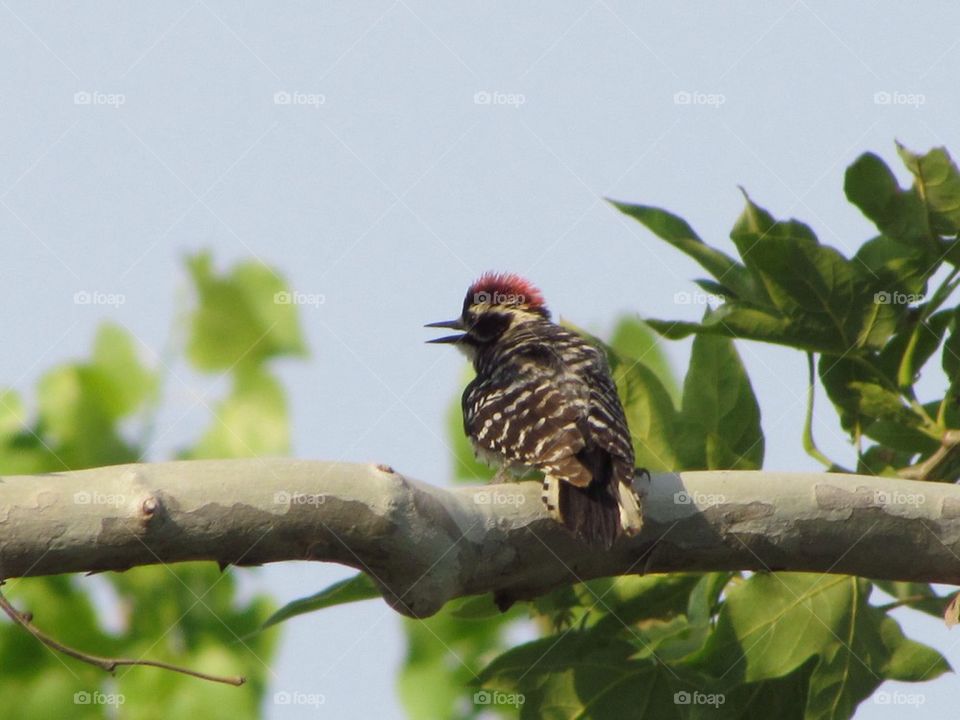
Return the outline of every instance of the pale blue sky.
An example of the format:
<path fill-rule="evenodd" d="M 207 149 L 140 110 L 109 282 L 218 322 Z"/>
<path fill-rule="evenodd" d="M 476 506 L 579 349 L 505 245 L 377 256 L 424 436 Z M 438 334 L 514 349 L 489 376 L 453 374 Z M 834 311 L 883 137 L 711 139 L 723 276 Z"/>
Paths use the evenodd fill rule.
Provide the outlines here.
<path fill-rule="evenodd" d="M 958 5 L 941 1 L 909 9 L 894 2 L 637 3 L 440 4 L 409 1 L 324 4 L 198 2 L 0 5 L 0 224 L 6 251 L 0 277 L 8 351 L 0 355 L 0 381 L 27 392 L 51 364 L 86 354 L 99 321 L 118 320 L 140 339 L 146 357 L 163 351 L 184 289 L 183 254 L 210 247 L 220 267 L 254 256 L 281 268 L 297 291 L 324 295 L 324 305 L 303 308 L 302 321 L 313 353 L 309 363 L 282 362 L 279 370 L 291 394 L 296 456 L 378 461 L 430 482 L 447 483 L 450 463 L 443 416 L 458 388 L 464 361 L 453 351 L 424 345 L 423 323 L 455 315 L 467 284 L 484 269 L 515 270 L 538 282 L 554 312 L 603 334 L 618 313 L 696 320 L 703 307 L 675 302 L 703 272 L 602 202 L 603 196 L 664 206 L 686 217 L 705 239 L 732 251 L 726 235 L 742 206 L 739 183 L 776 215 L 809 221 L 823 241 L 851 253 L 872 229 L 842 195 L 843 170 L 863 150 L 877 151 L 898 170 L 893 138 L 918 151 L 942 144 L 957 150 Z M 322 693 L 330 717 L 398 717 L 393 678 L 404 651 L 398 618 L 380 602 L 370 602 L 300 618 L 286 627 L 271 691 Z M 805 365 L 800 353 L 743 343 L 739 346 L 761 400 L 769 469 L 816 469 L 799 447 Z M 162 459 L 208 423 L 208 404 L 224 387 L 177 367 L 151 456 Z M 303 563 L 236 573 L 251 587 L 266 588 L 282 601 L 308 594 L 350 573 L 342 568 Z M 953 676 L 903 690 L 924 695 L 920 710 L 865 702 L 858 719 L 949 716 L 957 680 Z M 915 613 L 900 612 L 906 631 L 944 651 L 960 666 L 960 636 Z M 825 452 L 849 463 L 852 453 L 822 397 L 815 432 Z M 73 304 L 79 291 L 123 294 L 123 306 Z M 278 708 L 267 702 L 267 717 L 315 717 L 314 708 Z M 679 369 L 686 364 L 687 343 L 665 345 Z M 942 376 L 923 379 L 932 394 L 943 386 Z"/>

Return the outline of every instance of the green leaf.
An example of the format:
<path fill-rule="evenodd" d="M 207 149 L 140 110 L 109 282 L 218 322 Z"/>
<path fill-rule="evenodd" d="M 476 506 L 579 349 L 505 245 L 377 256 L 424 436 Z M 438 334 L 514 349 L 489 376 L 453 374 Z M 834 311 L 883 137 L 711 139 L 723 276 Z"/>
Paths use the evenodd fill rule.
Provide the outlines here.
<path fill-rule="evenodd" d="M 906 407 L 899 393 L 887 389 L 876 383 L 853 381 L 847 384 L 856 403 L 856 410 L 860 416 L 871 419 L 892 419 L 897 420 L 907 425 L 918 425 L 922 420 Z"/>
<path fill-rule="evenodd" d="M 634 444 L 636 465 L 652 471 L 661 471 L 677 469 L 675 450 L 677 440 L 675 432 L 677 413 L 669 394 L 654 372 L 641 363 L 627 364 L 622 362 L 613 364 L 612 370 Z"/>
<path fill-rule="evenodd" d="M 673 718 L 679 716 L 673 693 L 679 689 L 675 674 L 654 660 L 631 660 L 634 650 L 633 644 L 619 640 L 599 640 L 589 632 L 571 631 L 562 635 L 548 637 L 518 646 L 499 656 L 482 671 L 476 684 L 482 689 L 474 697 L 495 699 L 494 692 L 518 693 L 524 696 L 519 708 L 521 718 Z"/>
<path fill-rule="evenodd" d="M 821 356 L 818 367 L 819 375 L 826 391 L 838 412 L 843 428 L 853 435 L 860 431 L 892 450 L 912 454 L 937 448 L 939 443 L 920 429 L 926 421 L 910 407 L 906 406 L 900 394 L 889 387 L 889 380 L 880 376 L 869 364 L 848 359 Z"/>
<path fill-rule="evenodd" d="M 883 674 L 887 679 L 908 682 L 922 682 L 932 680 L 946 672 L 951 672 L 952 668 L 947 661 L 937 650 L 905 637 L 899 624 L 890 616 L 881 619 L 881 632 L 882 642 L 891 652 L 883 668 Z"/>
<path fill-rule="evenodd" d="M 717 336 L 699 335 L 694 340 L 690 365 L 684 382 L 682 418 L 685 426 L 695 430 L 681 434 L 684 449 L 683 464 L 685 469 L 758 469 L 763 465 L 764 441 L 760 420 L 760 409 L 748 377 L 731 339 Z"/>
<path fill-rule="evenodd" d="M 950 326 L 950 333 L 944 345 L 941 361 L 942 367 L 948 379 L 952 381 L 960 376 L 960 306 L 952 311 L 952 316 Z"/>
<path fill-rule="evenodd" d="M 588 602 L 596 596 L 604 599 L 598 610 L 603 610 L 593 627 L 596 632 L 602 634 L 621 634 L 625 625 L 633 626 L 644 621 L 657 618 L 674 616 L 684 613 L 688 605 L 690 594 L 701 581 L 701 575 L 689 573 L 672 573 L 668 575 L 628 576 L 592 581 L 590 585 L 593 592 L 587 598 Z"/>
<path fill-rule="evenodd" d="M 111 653 L 154 658 L 215 673 L 246 676 L 247 682 L 241 689 L 212 683 L 197 683 L 195 678 L 140 667 L 118 675 L 116 688 L 128 699 L 122 710 L 122 717 L 151 719 L 171 713 L 178 717 L 186 715 L 193 709 L 204 717 L 217 717 L 222 714 L 234 717 L 254 717 L 266 689 L 269 671 L 266 661 L 272 656 L 278 637 L 275 633 L 256 633 L 274 607 L 262 594 L 241 601 L 237 596 L 236 579 L 228 572 L 221 572 L 213 562 L 134 568 L 122 574 L 114 573 L 104 576 L 117 592 L 121 606 L 135 608 L 137 612 L 130 614 L 121 640 L 123 645 Z M 170 632 L 158 638 L 156 627 L 172 628 Z M 159 716 L 155 698 L 164 698 Z"/>
<path fill-rule="evenodd" d="M 835 642 L 825 650 L 811 678 L 809 697 L 805 715 L 807 720 L 839 720 L 851 717 L 857 705 L 872 694 L 885 679 L 916 682 L 933 679 L 950 669 L 944 658 L 933 649 L 905 638 L 898 623 L 892 618 L 864 602 L 866 593 L 861 592 L 851 609 L 850 617 Z M 867 581 L 858 581 L 857 588 L 868 588 Z"/>
<path fill-rule="evenodd" d="M 132 337 L 122 328 L 107 324 L 98 330 L 91 361 L 61 365 L 45 374 L 38 384 L 38 406 L 41 446 L 56 459 L 58 469 L 88 467 L 135 461 L 140 453 L 120 435 L 119 421 L 142 407 L 146 401 L 155 397 L 157 382 L 156 374 L 140 363 Z"/>
<path fill-rule="evenodd" d="M 940 345 L 947 327 L 953 316 L 953 310 L 946 310 L 934 314 L 926 319 L 922 319 L 919 313 L 912 313 L 907 317 L 895 336 L 891 339 L 879 354 L 876 364 L 888 378 L 896 378 L 900 386 L 905 388 L 913 385 L 919 377 L 922 368 Z"/>
<path fill-rule="evenodd" d="M 484 664 L 506 647 L 508 642 L 506 635 L 515 622 L 523 616 L 525 609 L 522 604 L 517 604 L 506 613 L 490 617 L 483 621 L 455 617 L 450 608 L 445 608 L 435 615 L 424 620 L 404 620 L 407 639 L 407 656 L 398 680 L 398 689 L 408 715 L 415 718 L 473 718 L 488 707 L 472 703 L 471 687 Z"/>
<path fill-rule="evenodd" d="M 625 214 L 639 221 L 649 230 L 695 260 L 720 283 L 741 298 L 758 303 L 763 303 L 768 301 L 765 291 L 748 269 L 724 253 L 704 243 L 685 220 L 660 208 L 609 201 L 612 205 Z"/>
<path fill-rule="evenodd" d="M 299 328 L 293 296 L 286 284 L 272 269 L 259 263 L 246 262 L 236 265 L 228 275 L 214 275 L 211 256 L 206 252 L 189 258 L 188 263 L 199 303 L 191 318 L 191 330 L 188 346 L 188 356 L 197 368 L 208 371 L 227 370 L 241 363 L 255 365 L 271 357 L 283 355 L 305 355 L 305 348 Z"/>
<path fill-rule="evenodd" d="M 746 197 L 746 207 L 731 234 L 747 266 L 761 277 L 774 304 L 793 323 L 815 332 L 824 351 L 831 345 L 843 347 L 842 352 L 863 347 L 880 347 L 893 332 L 902 306 L 877 302 L 875 282 L 859 264 L 848 260 L 834 248 L 821 245 L 809 227 L 795 220 L 777 221 Z"/>
<path fill-rule="evenodd" d="M 954 237 L 960 230 L 960 173 L 945 148 L 935 148 L 923 155 L 916 155 L 897 142 L 897 151 L 906 166 L 915 177 L 915 185 L 927 208 L 929 215 L 930 226 L 936 234 Z"/>
<path fill-rule="evenodd" d="M 849 718 L 859 702 L 870 695 L 885 679 L 924 680 L 938 676 L 949 667 L 935 650 L 905 639 L 896 621 L 869 604 L 870 582 L 852 577 L 793 573 L 761 573 L 729 590 L 717 623 L 717 628 L 692 666 L 719 676 L 735 675 L 747 682 L 767 680 L 792 673 L 813 657 L 818 658 L 810 680 L 805 719 Z"/>
<path fill-rule="evenodd" d="M 234 368 L 234 384 L 230 395 L 213 409 L 214 418 L 209 428 L 194 448 L 184 455 L 192 459 L 238 457 L 253 457 L 286 454 L 289 450 L 289 423 L 285 395 L 282 387 L 272 375 L 261 367 L 245 365 Z"/>
<path fill-rule="evenodd" d="M 758 573 L 741 583 L 728 589 L 725 602 L 719 614 L 716 630 L 692 665 L 704 671 L 711 671 L 719 675 L 730 672 L 748 683 L 783 676 L 795 670 L 825 646 L 832 643 L 848 612 L 852 596 L 851 579 L 847 577 L 796 573 Z"/>
<path fill-rule="evenodd" d="M 870 447 L 859 456 L 856 472 L 860 474 L 873 475 L 888 477 L 898 477 L 899 470 L 910 465 L 911 458 L 915 455 L 916 451 L 898 451 L 883 445 L 875 445 Z"/>
<path fill-rule="evenodd" d="M 880 157 L 872 153 L 864 153 L 846 171 L 844 189 L 847 197 L 888 239 L 888 243 L 897 242 L 900 247 L 899 252 L 907 256 L 911 248 L 921 253 L 921 257 L 926 257 L 934 248 L 925 207 L 919 194 L 913 189 L 905 191 L 901 189 L 893 173 Z"/>
<path fill-rule="evenodd" d="M 735 576 L 740 577 L 732 572 L 714 572 L 703 574 L 694 588 L 689 594 L 687 616 L 692 624 L 707 625 L 720 607 L 720 595 Z"/>
<path fill-rule="evenodd" d="M 907 606 L 930 615 L 938 619 L 942 618 L 949 598 L 945 596 L 939 596 L 930 584 L 914 582 L 878 580 L 872 580 L 875 586 L 898 601 L 907 601 Z"/>
<path fill-rule="evenodd" d="M 821 323 L 809 322 L 807 318 L 800 317 L 790 318 L 774 309 L 762 309 L 735 302 L 729 302 L 720 306 L 701 323 L 668 321 L 647 319 L 646 324 L 669 339 L 680 339 L 699 333 L 720 335 L 726 337 L 747 339 L 789 346 L 811 352 L 823 352 L 840 355 L 848 349 L 843 340 Z"/>
<path fill-rule="evenodd" d="M 679 404 L 680 396 L 678 384 L 675 376 L 658 338 L 647 324 L 638 318 L 624 315 L 617 323 L 608 346 L 614 351 L 615 357 L 631 363 L 642 362 L 655 374 L 674 402 Z"/>
<path fill-rule="evenodd" d="M 336 582 L 319 592 L 312 595 L 289 602 L 270 616 L 261 627 L 261 631 L 296 616 L 339 605 L 382 597 L 380 592 L 368 575 L 362 572 L 350 578 Z"/>
<path fill-rule="evenodd" d="M 117 325 L 105 324 L 99 328 L 93 350 L 92 365 L 109 380 L 110 392 L 104 397 L 110 417 L 119 418 L 126 416 L 141 407 L 147 401 L 153 399 L 157 390 L 158 379 L 155 373 L 141 363 L 137 354 L 134 340 L 127 331 Z"/>
<path fill-rule="evenodd" d="M 125 442 L 118 432 L 116 410 L 122 403 L 115 397 L 115 388 L 108 377 L 94 366 L 77 364 L 61 366 L 47 373 L 38 384 L 38 407 L 41 429 L 46 445 L 53 447 L 54 454 L 64 466 L 72 469 L 130 462 L 136 459 L 137 452 Z"/>
<path fill-rule="evenodd" d="M 703 290 L 709 295 L 717 296 L 718 299 L 738 299 L 737 295 L 724 285 L 720 283 L 706 279 L 694 279 L 695 284 Z"/>
<path fill-rule="evenodd" d="M 897 305 L 905 305 L 918 301 L 925 294 L 928 279 L 937 266 L 928 249 L 915 242 L 902 241 L 892 237 L 882 235 L 868 241 L 860 247 L 854 257 L 854 263 L 859 263 L 874 280 L 875 296 L 878 299 L 898 300 Z"/>
<path fill-rule="evenodd" d="M 652 471 L 673 469 L 677 466 L 674 450 L 676 444 L 675 429 L 677 414 L 671 395 L 660 378 L 657 372 L 646 365 L 645 358 L 636 359 L 622 356 L 611 347 L 589 333 L 569 323 L 563 325 L 582 335 L 585 339 L 604 351 L 623 406 L 634 443 L 636 465 Z M 672 376 L 668 376 L 672 385 Z"/>
<path fill-rule="evenodd" d="M 495 603 L 492 592 L 480 595 L 469 596 L 454 600 L 449 603 L 449 612 L 453 618 L 468 620 L 485 620 L 489 618 L 499 616 L 502 612 Z"/>
<path fill-rule="evenodd" d="M 22 431 L 26 423 L 25 409 L 20 395 L 14 390 L 9 389 L 0 391 L 0 438 L 8 437 Z"/>

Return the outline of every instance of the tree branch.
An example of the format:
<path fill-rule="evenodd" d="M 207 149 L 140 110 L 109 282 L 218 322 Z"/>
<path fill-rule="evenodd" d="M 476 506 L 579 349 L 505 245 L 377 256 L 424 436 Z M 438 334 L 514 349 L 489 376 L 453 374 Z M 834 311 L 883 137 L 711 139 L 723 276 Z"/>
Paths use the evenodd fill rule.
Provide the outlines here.
<path fill-rule="evenodd" d="M 577 541 L 545 514 L 537 482 L 449 488 L 434 487 L 409 479 L 383 466 L 281 459 L 176 462 L 119 466 L 43 475 L 0 477 L 0 578 L 126 569 L 138 565 L 196 560 L 242 565 L 294 560 L 332 561 L 366 571 L 380 587 L 388 603 L 403 614 L 422 617 L 435 613 L 448 599 L 493 591 L 502 604 L 535 597 L 561 585 L 603 576 L 669 571 L 784 570 L 852 574 L 881 579 L 960 584 L 960 486 L 844 474 L 714 471 L 659 474 L 636 483 L 645 496 L 643 532 L 605 552 Z"/>
<path fill-rule="evenodd" d="M 147 666 L 168 670 L 204 680 L 238 686 L 243 685 L 246 680 L 241 676 L 223 676 L 213 675 L 165 662 L 146 659 L 120 658 L 110 658 L 93 655 L 63 644 L 41 631 L 33 624 L 31 615 L 17 610 L 0 592 L 0 607 L 12 620 L 34 636 L 39 641 L 53 650 L 111 673 L 119 666 Z"/>

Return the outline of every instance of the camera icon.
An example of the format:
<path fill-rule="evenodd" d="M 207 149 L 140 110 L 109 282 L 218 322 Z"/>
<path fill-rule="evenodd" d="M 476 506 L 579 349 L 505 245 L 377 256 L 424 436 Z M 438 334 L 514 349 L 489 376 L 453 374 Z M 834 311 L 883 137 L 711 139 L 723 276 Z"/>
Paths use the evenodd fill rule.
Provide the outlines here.
<path fill-rule="evenodd" d="M 273 98 L 274 104 L 279 105 L 290 105 L 292 100 L 291 93 L 284 91 L 279 91 L 274 93 Z"/>
<path fill-rule="evenodd" d="M 886 91 L 879 91 L 874 93 L 873 98 L 874 103 L 878 105 L 887 105 L 891 104 L 892 98 L 891 93 Z"/>
<path fill-rule="evenodd" d="M 692 503 L 693 499 L 689 493 L 685 490 L 681 490 L 674 494 L 674 504 L 688 505 Z"/>
<path fill-rule="evenodd" d="M 80 91 L 73 94 L 73 101 L 75 105 L 90 105 L 92 102 L 92 97 L 91 93 L 84 91 Z"/>
<path fill-rule="evenodd" d="M 874 294 L 874 302 L 877 304 L 890 304 L 892 299 L 891 293 L 885 291 L 881 291 Z"/>
<path fill-rule="evenodd" d="M 675 704 L 680 705 L 689 705 L 691 702 L 691 694 L 686 691 L 679 691 L 674 694 L 673 700 Z"/>
<path fill-rule="evenodd" d="M 281 705 L 287 705 L 291 704 L 292 698 L 290 693 L 285 691 L 279 691 L 274 694 L 273 699 L 274 704 Z"/>
<path fill-rule="evenodd" d="M 82 491 L 74 493 L 73 498 L 74 503 L 80 505 L 87 505 L 91 503 L 91 494 L 85 491 Z"/>
<path fill-rule="evenodd" d="M 485 291 L 481 291 L 474 294 L 474 304 L 487 304 L 491 303 L 492 299 L 491 294 Z"/>
<path fill-rule="evenodd" d="M 274 504 L 286 505 L 291 503 L 291 493 L 284 491 L 279 491 L 274 494 Z"/>
<path fill-rule="evenodd" d="M 91 693 L 87 691 L 79 691 L 74 693 L 73 698 L 73 703 L 80 705 L 87 705 L 91 704 L 92 698 Z"/>
<path fill-rule="evenodd" d="M 674 104 L 679 105 L 687 105 L 691 104 L 692 100 L 692 96 L 690 92 L 684 91 L 677 91 L 673 96 L 673 100 Z"/>
<path fill-rule="evenodd" d="M 491 104 L 492 98 L 491 92 L 483 91 L 479 91 L 474 94 L 473 98 L 474 104 L 479 105 L 487 105 Z"/>
<path fill-rule="evenodd" d="M 491 704 L 492 700 L 492 695 L 489 691 L 485 690 L 479 690 L 474 693 L 473 698 L 474 703 L 478 705 L 487 705 Z"/>
<path fill-rule="evenodd" d="M 79 305 L 87 305 L 91 303 L 92 297 L 90 293 L 86 291 L 77 291 L 73 296 L 73 300 L 74 304 Z"/>
<path fill-rule="evenodd" d="M 280 291 L 275 293 L 273 297 L 274 304 L 284 305 L 288 305 L 292 303 L 293 298 L 291 293 L 287 291 Z"/>

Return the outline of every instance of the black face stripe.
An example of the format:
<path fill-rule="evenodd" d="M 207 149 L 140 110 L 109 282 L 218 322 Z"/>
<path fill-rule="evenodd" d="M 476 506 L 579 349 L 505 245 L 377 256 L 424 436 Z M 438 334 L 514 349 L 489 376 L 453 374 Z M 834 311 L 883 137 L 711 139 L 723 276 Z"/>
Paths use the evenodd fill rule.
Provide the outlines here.
<path fill-rule="evenodd" d="M 492 311 L 488 311 L 466 320 L 468 334 L 480 343 L 491 343 L 498 339 L 509 327 L 513 320 L 511 314 Z"/>

